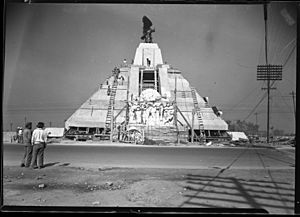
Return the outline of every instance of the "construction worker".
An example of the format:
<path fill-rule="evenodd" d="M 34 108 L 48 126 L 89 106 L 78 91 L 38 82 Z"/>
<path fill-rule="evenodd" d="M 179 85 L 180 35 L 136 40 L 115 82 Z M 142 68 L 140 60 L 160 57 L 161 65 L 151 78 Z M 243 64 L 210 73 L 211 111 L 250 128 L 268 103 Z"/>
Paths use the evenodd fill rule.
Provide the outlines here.
<path fill-rule="evenodd" d="M 108 84 L 107 95 L 110 96 L 111 90 L 110 84 L 109 86 Z"/>

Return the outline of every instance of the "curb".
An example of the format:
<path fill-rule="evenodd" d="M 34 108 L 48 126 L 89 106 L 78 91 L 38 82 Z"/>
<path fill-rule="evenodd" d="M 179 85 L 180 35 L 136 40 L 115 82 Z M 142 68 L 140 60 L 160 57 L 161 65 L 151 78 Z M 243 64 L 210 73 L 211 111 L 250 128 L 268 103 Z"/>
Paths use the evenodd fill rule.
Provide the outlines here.
<path fill-rule="evenodd" d="M 185 144 L 179 145 L 142 145 L 127 143 L 90 143 L 86 142 L 66 143 L 54 143 L 56 142 L 47 144 L 47 147 L 52 146 L 81 146 L 81 147 L 85 146 L 92 147 L 90 146 L 105 147 L 131 147 L 152 148 L 200 148 L 209 149 L 228 148 L 235 149 L 256 148 L 264 148 L 277 149 L 276 147 L 266 146 L 259 146 L 255 145 L 247 146 L 226 146 L 228 145 L 220 146 L 216 146 L 210 145 L 212 146 L 198 145 L 183 145 Z M 19 143 L 2 143 L 7 146 L 12 145 L 19 145 L 21 146 L 25 144 Z M 289 149 L 293 149 L 292 147 Z"/>

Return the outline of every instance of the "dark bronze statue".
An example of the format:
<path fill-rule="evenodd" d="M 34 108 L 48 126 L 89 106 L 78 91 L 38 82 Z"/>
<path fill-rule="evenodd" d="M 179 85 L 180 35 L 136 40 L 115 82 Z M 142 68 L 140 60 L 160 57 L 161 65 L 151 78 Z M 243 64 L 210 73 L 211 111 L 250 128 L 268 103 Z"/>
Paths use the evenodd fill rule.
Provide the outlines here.
<path fill-rule="evenodd" d="M 149 18 L 148 18 L 145 16 L 144 15 L 142 19 L 143 23 L 143 36 L 140 38 L 146 42 L 144 43 L 152 43 L 152 32 L 155 32 L 155 30 L 156 29 L 152 28 L 152 23 Z"/>

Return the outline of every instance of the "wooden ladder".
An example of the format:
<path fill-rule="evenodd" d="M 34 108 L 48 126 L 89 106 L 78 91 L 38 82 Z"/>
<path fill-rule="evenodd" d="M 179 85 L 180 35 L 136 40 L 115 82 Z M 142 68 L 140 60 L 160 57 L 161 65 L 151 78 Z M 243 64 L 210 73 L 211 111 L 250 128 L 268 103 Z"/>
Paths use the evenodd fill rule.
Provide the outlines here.
<path fill-rule="evenodd" d="M 196 111 L 197 117 L 199 124 L 200 133 L 203 133 L 204 131 L 204 127 L 202 118 L 199 105 L 197 100 L 196 91 L 194 87 L 191 87 L 191 91 L 194 105 L 194 107 Z"/>
<path fill-rule="evenodd" d="M 110 94 L 109 104 L 108 106 L 106 119 L 105 126 L 105 132 L 108 132 L 110 128 L 110 131 L 112 131 L 111 126 L 111 121 L 113 121 L 112 112 L 112 107 L 114 110 L 115 100 L 116 92 L 118 84 L 117 77 L 116 75 L 114 78 L 114 79 Z"/>

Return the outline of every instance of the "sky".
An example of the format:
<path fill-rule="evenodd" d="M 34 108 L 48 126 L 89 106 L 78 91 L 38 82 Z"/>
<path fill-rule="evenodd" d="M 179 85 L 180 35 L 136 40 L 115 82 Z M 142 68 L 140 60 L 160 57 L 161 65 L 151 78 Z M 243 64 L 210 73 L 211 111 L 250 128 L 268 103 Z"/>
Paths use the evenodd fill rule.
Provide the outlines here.
<path fill-rule="evenodd" d="M 252 5 L 149 4 L 34 4 L 8 3 L 6 10 L 3 106 L 3 129 L 8 130 L 24 125 L 24 121 L 31 121 L 35 124 L 40 121 L 45 122 L 46 126 L 59 127 L 64 126 L 64 121 L 92 95 L 111 73 L 114 67 L 120 65 L 125 58 L 130 63 L 141 40 L 142 32 L 142 17 L 145 15 L 151 20 L 156 31 L 152 34 L 154 42 L 158 44 L 162 52 L 163 61 L 180 70 L 182 74 L 198 92 L 202 96 L 207 96 L 211 106 L 216 106 L 223 111 L 223 119 L 232 121 L 243 120 L 260 125 L 260 130 L 266 130 L 267 114 L 267 100 L 264 81 L 256 81 L 257 65 L 266 64 L 264 42 L 265 32 L 263 6 L 258 4 Z M 268 60 L 270 64 L 283 65 L 283 79 L 274 83 L 275 90 L 271 91 L 271 109 L 270 126 L 293 134 L 295 125 L 293 103 L 290 93 L 296 89 L 296 4 L 291 2 L 272 2 L 268 7 Z"/>

